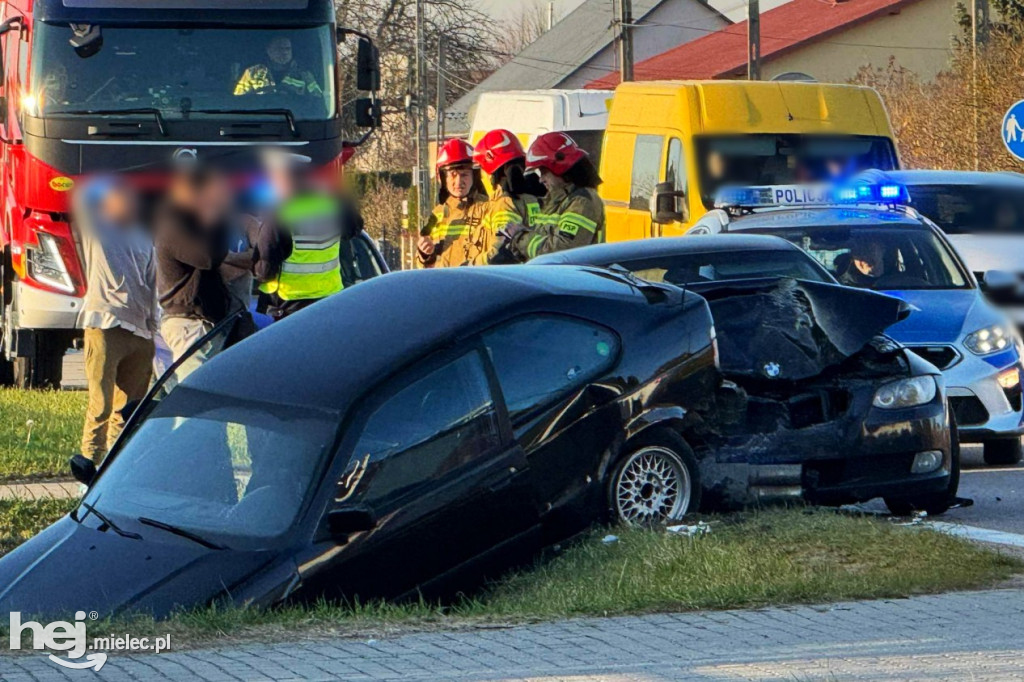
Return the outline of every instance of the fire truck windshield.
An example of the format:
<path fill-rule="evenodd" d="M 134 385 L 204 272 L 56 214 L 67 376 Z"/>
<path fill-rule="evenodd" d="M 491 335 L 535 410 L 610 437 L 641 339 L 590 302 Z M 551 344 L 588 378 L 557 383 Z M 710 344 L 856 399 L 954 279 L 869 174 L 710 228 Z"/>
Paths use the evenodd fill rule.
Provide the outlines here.
<path fill-rule="evenodd" d="M 102 40 L 99 50 L 86 57 L 68 42 L 73 35 L 70 25 L 37 23 L 31 62 L 30 93 L 24 105 L 29 116 L 53 116 L 124 110 L 155 109 L 167 120 L 216 115 L 217 111 L 264 110 L 285 111 L 296 120 L 325 120 L 335 116 L 335 39 L 329 24 L 306 28 L 233 28 L 101 26 Z"/>

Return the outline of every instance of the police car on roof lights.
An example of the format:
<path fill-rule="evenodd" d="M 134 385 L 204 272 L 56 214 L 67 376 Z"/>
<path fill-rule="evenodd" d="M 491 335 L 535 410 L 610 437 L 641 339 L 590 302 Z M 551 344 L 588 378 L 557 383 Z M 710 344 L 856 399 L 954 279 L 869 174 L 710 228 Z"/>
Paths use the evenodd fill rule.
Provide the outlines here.
<path fill-rule="evenodd" d="M 983 442 L 986 464 L 1009 464 L 1021 461 L 1021 436 L 1024 430 L 1021 380 L 1023 345 L 1014 325 L 982 295 L 976 279 L 938 227 L 908 205 L 910 195 L 902 185 L 857 183 L 843 186 L 769 186 L 725 188 L 717 195 L 715 208 L 690 228 L 688 235 L 727 233 L 763 233 L 784 237 L 812 255 L 843 284 L 880 291 L 904 299 L 918 309 L 905 320 L 889 328 L 887 333 L 942 369 L 962 442 Z"/>

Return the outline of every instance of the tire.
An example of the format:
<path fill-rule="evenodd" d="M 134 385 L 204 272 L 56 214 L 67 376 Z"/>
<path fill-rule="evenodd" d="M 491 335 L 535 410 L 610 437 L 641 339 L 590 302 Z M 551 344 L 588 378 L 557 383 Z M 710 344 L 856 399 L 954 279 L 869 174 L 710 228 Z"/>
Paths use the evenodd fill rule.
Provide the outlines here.
<path fill-rule="evenodd" d="M 12 362 L 6 358 L 4 332 L 4 318 L 7 313 L 7 307 L 11 302 L 12 271 L 9 265 L 7 252 L 3 250 L 0 254 L 0 387 L 13 386 L 15 377 L 14 367 Z"/>
<path fill-rule="evenodd" d="M 692 450 L 678 434 L 668 429 L 658 430 L 627 445 L 627 452 L 614 469 L 608 483 L 608 503 L 611 519 L 616 522 L 645 526 L 677 522 L 687 514 L 699 509 L 702 491 L 699 467 Z"/>
<path fill-rule="evenodd" d="M 36 332 L 35 339 L 34 357 L 16 357 L 13 361 L 14 386 L 23 389 L 60 389 L 63 369 L 63 359 L 66 347 L 63 336 L 59 333 Z"/>
<path fill-rule="evenodd" d="M 910 516 L 916 511 L 925 511 L 930 516 L 937 516 L 943 514 L 953 505 L 957 498 L 961 471 L 961 462 L 959 436 L 952 410 L 950 410 L 951 473 L 948 487 L 945 491 L 915 498 L 884 498 L 885 504 L 892 514 L 896 516 Z"/>
<path fill-rule="evenodd" d="M 1020 438 L 985 441 L 983 444 L 983 455 L 985 463 L 989 465 L 1010 465 L 1019 463 L 1022 458 L 1022 447 Z"/>

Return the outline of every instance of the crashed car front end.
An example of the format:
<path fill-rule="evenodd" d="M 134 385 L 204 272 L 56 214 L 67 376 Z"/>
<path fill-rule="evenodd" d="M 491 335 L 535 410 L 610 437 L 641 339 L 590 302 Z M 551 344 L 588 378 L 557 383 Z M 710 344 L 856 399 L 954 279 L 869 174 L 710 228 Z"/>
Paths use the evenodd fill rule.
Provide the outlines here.
<path fill-rule="evenodd" d="M 883 330 L 906 315 L 906 308 L 896 299 L 834 285 L 790 280 L 776 280 L 711 286 L 698 291 L 707 299 L 716 323 L 723 381 L 700 427 L 706 448 L 701 464 L 706 500 L 715 506 L 732 507 L 771 501 L 798 500 L 826 504 L 859 502 L 877 497 L 921 499 L 947 490 L 954 466 L 945 385 L 938 369 L 882 334 Z"/>

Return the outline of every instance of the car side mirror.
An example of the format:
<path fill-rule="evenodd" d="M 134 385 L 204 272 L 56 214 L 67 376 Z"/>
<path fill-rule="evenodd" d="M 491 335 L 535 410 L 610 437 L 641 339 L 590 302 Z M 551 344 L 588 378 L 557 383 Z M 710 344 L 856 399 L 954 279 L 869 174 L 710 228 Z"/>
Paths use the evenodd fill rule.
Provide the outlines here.
<path fill-rule="evenodd" d="M 95 463 L 81 454 L 74 454 L 69 461 L 71 472 L 74 479 L 83 484 L 89 486 L 96 476 L 97 470 Z"/>
<path fill-rule="evenodd" d="M 688 212 L 685 202 L 685 192 L 676 190 L 672 182 L 660 182 L 656 186 L 650 200 L 650 210 L 652 222 L 662 224 L 686 221 Z"/>
<path fill-rule="evenodd" d="M 982 280 L 983 288 L 987 291 L 996 291 L 1010 289 L 1016 287 L 1018 282 L 1016 276 L 1012 273 L 999 270 L 989 270 L 984 273 Z"/>
<path fill-rule="evenodd" d="M 373 530 L 377 525 L 376 513 L 365 507 L 351 507 L 330 511 L 327 517 L 328 530 L 332 536 L 340 538 L 351 534 Z"/>

